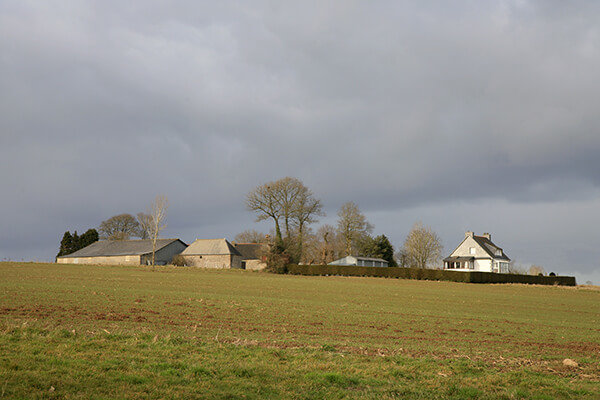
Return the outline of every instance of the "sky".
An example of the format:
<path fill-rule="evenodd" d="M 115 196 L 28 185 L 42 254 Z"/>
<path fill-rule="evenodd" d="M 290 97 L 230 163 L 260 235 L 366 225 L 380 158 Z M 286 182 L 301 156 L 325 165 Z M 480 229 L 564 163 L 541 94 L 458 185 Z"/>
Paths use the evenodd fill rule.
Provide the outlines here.
<path fill-rule="evenodd" d="M 189 243 L 197 238 L 233 237 L 245 229 L 269 230 L 244 208 L 244 196 L 257 185 L 289 175 L 301 179 L 323 203 L 326 216 L 319 222 L 335 224 L 337 210 L 346 201 L 354 201 L 375 226 L 374 234 L 386 234 L 397 249 L 418 220 L 440 234 L 446 256 L 463 240 L 465 231 L 486 232 L 518 265 L 536 264 L 557 273 L 600 284 L 600 1 L 455 1 L 450 7 L 447 1 L 252 1 L 44 1 L 2 0 L 0 8 L 0 260 L 53 260 L 65 230 L 83 232 L 115 214 L 144 212 L 158 193 L 169 198 L 166 237 L 178 237 Z"/>

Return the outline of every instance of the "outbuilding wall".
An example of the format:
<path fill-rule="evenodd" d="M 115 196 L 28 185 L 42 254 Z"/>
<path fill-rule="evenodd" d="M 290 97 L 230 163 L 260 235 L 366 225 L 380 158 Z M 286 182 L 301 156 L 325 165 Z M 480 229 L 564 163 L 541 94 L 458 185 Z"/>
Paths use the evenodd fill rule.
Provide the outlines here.
<path fill-rule="evenodd" d="M 69 258 L 65 257 L 57 258 L 56 262 L 60 264 L 72 264 L 95 265 L 140 265 L 140 255 L 127 255 L 125 256 L 114 256 L 92 257 L 75 257 Z"/>
<path fill-rule="evenodd" d="M 266 268 L 266 263 L 260 260 L 254 259 L 244 260 L 245 264 L 245 269 L 248 270 L 262 270 Z"/>
<path fill-rule="evenodd" d="M 163 265 L 171 263 L 174 256 L 180 253 L 188 247 L 180 241 L 175 241 L 155 252 L 155 264 L 159 265 Z M 142 256 L 141 261 L 142 265 L 150 265 L 152 261 L 152 254 L 151 253 Z"/>
<path fill-rule="evenodd" d="M 240 269 L 241 265 L 242 257 L 234 255 L 226 254 L 224 255 L 183 255 L 184 261 L 185 259 L 187 265 L 196 267 L 205 268 L 225 269 L 232 268 Z"/>

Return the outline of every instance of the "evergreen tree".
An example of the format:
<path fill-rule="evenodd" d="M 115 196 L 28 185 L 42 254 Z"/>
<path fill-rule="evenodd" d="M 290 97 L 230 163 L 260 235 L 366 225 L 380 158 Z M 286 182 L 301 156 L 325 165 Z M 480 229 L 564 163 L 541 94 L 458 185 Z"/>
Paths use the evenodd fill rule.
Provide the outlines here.
<path fill-rule="evenodd" d="M 88 229 L 85 233 L 80 236 L 78 250 L 82 248 L 86 247 L 95 242 L 99 240 L 99 235 L 97 231 L 98 230 L 91 228 L 93 229 Z"/>
<path fill-rule="evenodd" d="M 388 238 L 384 235 L 380 235 L 374 238 L 368 237 L 363 238 L 359 243 L 360 251 L 360 255 L 368 257 L 380 258 L 388 261 L 388 265 L 391 267 L 396 267 L 397 264 L 394 258 L 394 251 L 393 247 Z"/>
<path fill-rule="evenodd" d="M 379 251 L 379 257 L 387 261 L 388 261 L 390 267 L 396 267 L 397 264 L 394 258 L 394 249 L 388 238 L 383 234 L 374 238 L 374 241 Z"/>
<path fill-rule="evenodd" d="M 70 232 L 66 231 L 64 234 L 60 244 L 59 253 L 58 251 L 57 257 L 60 256 L 65 255 L 70 253 L 70 249 L 72 248 L 72 236 Z"/>
<path fill-rule="evenodd" d="M 69 230 L 65 232 L 61 241 L 59 251 L 57 257 L 66 255 L 71 254 L 80 249 L 86 247 L 91 244 L 99 240 L 98 232 L 94 229 L 88 229 L 85 233 L 79 236 L 75 230 L 72 235 Z"/>
<path fill-rule="evenodd" d="M 77 233 L 75 230 L 72 236 L 72 244 L 68 254 L 70 254 L 76 251 L 80 248 L 80 238 Z"/>

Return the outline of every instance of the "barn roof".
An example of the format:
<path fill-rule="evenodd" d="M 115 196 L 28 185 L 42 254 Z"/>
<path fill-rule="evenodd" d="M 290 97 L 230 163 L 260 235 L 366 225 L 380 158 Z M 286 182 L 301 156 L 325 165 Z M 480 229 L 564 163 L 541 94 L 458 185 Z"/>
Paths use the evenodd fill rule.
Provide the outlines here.
<path fill-rule="evenodd" d="M 241 254 L 244 260 L 252 260 L 261 258 L 261 250 L 265 249 L 267 246 L 266 244 L 254 243 L 235 243 L 234 246 L 237 251 Z"/>
<path fill-rule="evenodd" d="M 90 245 L 71 254 L 61 256 L 57 258 L 91 257 L 115 256 L 134 255 L 138 255 L 147 254 L 152 252 L 152 241 L 149 239 L 144 239 L 142 240 L 102 240 L 95 242 Z M 156 243 L 156 251 L 157 251 L 174 242 L 179 241 L 185 245 L 186 244 L 177 239 L 158 239 Z"/>
<path fill-rule="evenodd" d="M 225 239 L 198 239 L 188 246 L 181 254 L 184 255 L 234 255 L 241 256 L 240 252 L 236 250 L 234 246 Z"/>

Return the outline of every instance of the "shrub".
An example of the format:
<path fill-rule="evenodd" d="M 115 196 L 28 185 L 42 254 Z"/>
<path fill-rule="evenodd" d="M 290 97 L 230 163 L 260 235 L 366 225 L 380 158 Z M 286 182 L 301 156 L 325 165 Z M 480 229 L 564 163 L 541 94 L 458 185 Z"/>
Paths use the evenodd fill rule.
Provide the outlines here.
<path fill-rule="evenodd" d="M 185 257 L 180 254 L 178 254 L 174 256 L 172 260 L 172 264 L 176 266 L 188 266 L 187 261 L 186 263 Z"/>
<path fill-rule="evenodd" d="M 391 267 L 370 267 L 327 265 L 301 265 L 289 264 L 287 267 L 287 273 L 301 275 L 324 275 L 378 277 L 398 278 L 424 280 L 438 280 L 458 282 L 479 283 L 519 283 L 549 285 L 557 285 L 576 286 L 575 277 L 542 276 L 507 274 L 476 271 L 469 272 L 441 270 L 413 268 Z"/>

